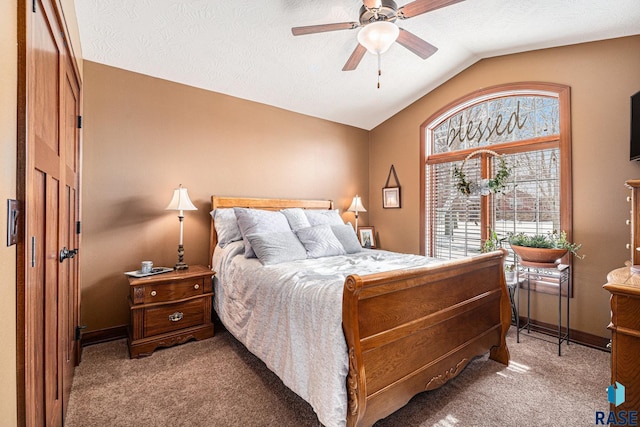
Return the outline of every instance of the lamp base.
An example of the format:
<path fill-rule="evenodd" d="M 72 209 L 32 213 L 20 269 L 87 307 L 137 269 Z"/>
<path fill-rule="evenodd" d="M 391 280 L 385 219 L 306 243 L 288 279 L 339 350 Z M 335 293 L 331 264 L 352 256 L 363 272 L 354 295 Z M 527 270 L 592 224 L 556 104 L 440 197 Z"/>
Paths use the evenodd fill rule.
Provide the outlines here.
<path fill-rule="evenodd" d="M 183 270 L 188 269 L 188 265 L 187 264 L 183 262 L 184 250 L 184 248 L 182 244 L 178 244 L 178 262 L 174 265 L 174 270 Z"/>
<path fill-rule="evenodd" d="M 174 267 L 174 270 L 185 270 L 189 268 L 190 267 L 186 264 L 182 262 L 178 262 Z"/>

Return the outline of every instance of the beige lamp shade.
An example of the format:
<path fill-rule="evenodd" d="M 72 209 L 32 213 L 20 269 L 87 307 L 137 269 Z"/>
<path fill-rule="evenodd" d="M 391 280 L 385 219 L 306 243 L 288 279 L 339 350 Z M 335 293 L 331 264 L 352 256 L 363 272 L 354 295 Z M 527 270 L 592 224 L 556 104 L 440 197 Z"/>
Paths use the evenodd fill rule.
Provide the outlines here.
<path fill-rule="evenodd" d="M 177 210 L 181 211 L 188 210 L 198 210 L 191 201 L 188 195 L 187 188 L 185 188 L 180 185 L 179 188 L 175 189 L 171 200 L 169 204 L 166 208 L 166 210 Z"/>
<path fill-rule="evenodd" d="M 353 212 L 367 212 L 362 203 L 361 197 L 357 195 L 353 198 L 353 199 L 348 211 Z"/>

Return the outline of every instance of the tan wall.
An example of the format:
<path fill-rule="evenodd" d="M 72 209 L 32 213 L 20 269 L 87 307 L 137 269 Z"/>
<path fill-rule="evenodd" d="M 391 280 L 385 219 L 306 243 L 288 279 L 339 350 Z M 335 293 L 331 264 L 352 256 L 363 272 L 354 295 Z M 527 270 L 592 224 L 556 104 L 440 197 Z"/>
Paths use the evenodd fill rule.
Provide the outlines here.
<path fill-rule="evenodd" d="M 419 229 L 420 197 L 420 126 L 429 116 L 448 103 L 480 88 L 521 81 L 541 81 L 565 84 L 571 86 L 573 163 L 574 219 L 574 240 L 583 244 L 585 259 L 575 261 L 575 297 L 571 302 L 571 328 L 599 336 L 608 336 L 607 325 L 610 319 L 608 293 L 601 288 L 609 271 L 620 266 L 630 257 L 625 245 L 629 240 L 629 227 L 624 223 L 629 216 L 629 205 L 625 200 L 628 193 L 623 186 L 625 180 L 640 177 L 640 163 L 629 162 L 629 96 L 640 90 L 640 55 L 631 53 L 640 51 L 640 36 L 630 37 L 498 57 L 480 61 L 384 123 L 371 131 L 369 216 L 385 249 L 418 253 L 420 245 Z M 384 184 L 391 163 L 395 164 L 402 186 L 403 208 L 399 210 L 382 210 L 380 189 Z M 536 301 L 536 309 L 557 307 L 556 300 L 544 295 Z M 536 314 L 539 320 L 553 322 L 556 317 L 544 311 Z"/>
<path fill-rule="evenodd" d="M 141 260 L 150 259 L 157 265 L 173 266 L 176 262 L 179 225 L 176 212 L 164 210 L 171 197 L 173 189 L 181 183 L 188 188 L 190 197 L 199 210 L 185 213 L 185 261 L 189 264 L 208 264 L 209 210 L 211 195 L 232 195 L 254 197 L 317 198 L 334 200 L 336 207 L 345 211 L 356 192 L 363 195 L 366 204 L 368 188 L 368 132 L 291 112 L 86 61 L 84 87 L 84 111 L 85 117 L 83 169 L 82 321 L 92 330 L 128 324 L 128 283 L 122 272 L 137 269 Z M 351 222 L 354 216 L 349 213 L 342 216 Z M 368 220 L 364 214 L 360 225 Z"/>
<path fill-rule="evenodd" d="M 0 2 L 0 50 L 2 57 L 0 64 L 0 200 L 0 236 L 5 240 L 7 219 L 6 199 L 16 199 L 16 152 L 17 130 L 16 126 L 17 78 L 17 37 L 17 0 Z M 7 247 L 4 241 L 0 246 L 0 313 L 3 313 L 3 325 L 0 329 L 0 382 L 0 426 L 13 426 L 17 424 L 16 375 L 16 269 L 16 246 Z"/>

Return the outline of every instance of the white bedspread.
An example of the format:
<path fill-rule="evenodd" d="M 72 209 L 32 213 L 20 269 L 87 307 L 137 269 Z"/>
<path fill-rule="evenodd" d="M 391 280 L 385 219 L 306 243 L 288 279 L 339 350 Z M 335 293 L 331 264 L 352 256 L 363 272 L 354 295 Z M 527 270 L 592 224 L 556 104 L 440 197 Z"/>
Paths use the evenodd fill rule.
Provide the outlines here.
<path fill-rule="evenodd" d="M 346 343 L 342 329 L 342 296 L 344 280 L 351 273 L 362 275 L 404 268 L 421 267 L 439 261 L 423 257 L 375 250 L 364 250 L 357 254 L 289 262 L 265 267 L 256 259 L 244 259 L 242 242 L 235 242 L 222 249 L 217 246 L 213 259 L 215 297 L 214 308 L 226 328 L 253 353 L 266 363 L 269 368 L 280 377 L 285 385 L 311 404 L 322 424 L 329 427 L 345 425 L 347 409 L 346 378 L 348 371 L 348 361 Z"/>

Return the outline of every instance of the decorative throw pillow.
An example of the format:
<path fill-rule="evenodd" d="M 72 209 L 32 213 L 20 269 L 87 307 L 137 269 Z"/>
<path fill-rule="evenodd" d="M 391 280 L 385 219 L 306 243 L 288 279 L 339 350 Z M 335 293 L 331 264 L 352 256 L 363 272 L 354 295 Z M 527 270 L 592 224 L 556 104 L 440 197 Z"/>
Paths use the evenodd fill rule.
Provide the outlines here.
<path fill-rule="evenodd" d="M 307 253 L 305 248 L 296 236 L 293 231 L 289 231 L 264 233 L 260 234 L 252 234 L 246 235 L 249 241 L 253 250 L 262 264 L 269 265 L 290 261 L 305 259 L 307 258 Z"/>
<path fill-rule="evenodd" d="M 344 248 L 346 253 L 350 254 L 362 251 L 362 247 L 352 226 L 349 222 L 348 224 L 336 225 L 332 225 L 330 226 L 333 232 Z"/>
<path fill-rule="evenodd" d="M 239 228 L 243 238 L 245 247 L 244 257 L 249 258 L 257 256 L 252 248 L 247 236 L 251 234 L 260 234 L 264 233 L 289 231 L 291 230 L 285 216 L 280 211 L 271 211 L 255 209 L 239 208 L 233 208 L 237 219 Z"/>
<path fill-rule="evenodd" d="M 340 210 L 334 209 L 330 210 L 303 210 L 308 219 L 311 226 L 324 225 L 322 224 L 335 225 L 340 225 L 345 223 L 340 216 L 339 211 Z"/>
<path fill-rule="evenodd" d="M 330 225 L 324 224 L 321 225 L 300 229 L 295 232 L 299 239 L 305 247 L 308 258 L 318 258 L 327 256 L 342 255 L 346 253 L 344 248 L 331 229 Z"/>
<path fill-rule="evenodd" d="M 302 228 L 306 228 L 311 226 L 303 209 L 299 208 L 289 208 L 281 210 L 287 219 L 291 229 L 295 231 Z"/>
<path fill-rule="evenodd" d="M 218 245 L 223 248 L 228 244 L 232 242 L 242 240 L 242 237 L 233 208 L 224 208 L 220 209 L 216 209 L 210 212 L 210 213 L 214 220 L 214 224 L 217 235 Z"/>

